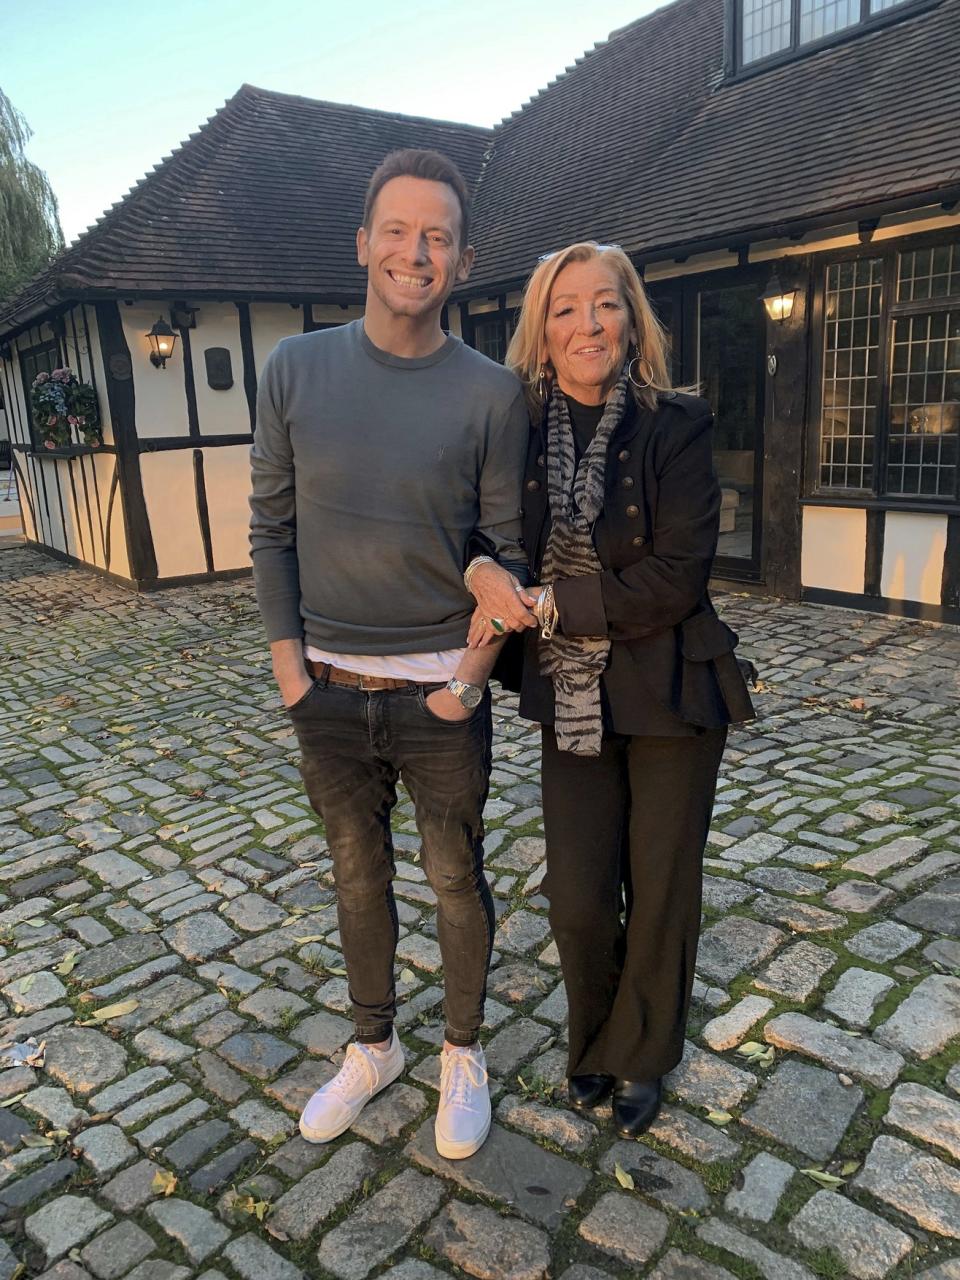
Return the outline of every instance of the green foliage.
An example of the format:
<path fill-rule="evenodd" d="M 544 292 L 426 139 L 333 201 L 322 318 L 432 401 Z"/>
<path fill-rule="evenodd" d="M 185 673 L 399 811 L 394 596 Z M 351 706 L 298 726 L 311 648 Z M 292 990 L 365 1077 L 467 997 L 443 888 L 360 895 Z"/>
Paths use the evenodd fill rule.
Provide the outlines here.
<path fill-rule="evenodd" d="M 24 149 L 32 133 L 23 116 L 0 89 L 0 300 L 9 296 L 23 283 L 47 264 L 64 246 L 56 198 L 45 173 L 25 157 Z"/>

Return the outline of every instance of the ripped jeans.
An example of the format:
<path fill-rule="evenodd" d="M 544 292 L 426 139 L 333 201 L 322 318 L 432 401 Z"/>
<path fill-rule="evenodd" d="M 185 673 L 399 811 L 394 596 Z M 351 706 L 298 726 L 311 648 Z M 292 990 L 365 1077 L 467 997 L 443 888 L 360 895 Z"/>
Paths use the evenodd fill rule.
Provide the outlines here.
<path fill-rule="evenodd" d="M 371 1044 L 389 1038 L 396 1013 L 394 967 L 399 928 L 392 883 L 395 870 L 390 821 L 399 778 L 411 796 L 422 844 L 422 867 L 437 898 L 437 927 L 445 984 L 446 1039 L 454 1045 L 474 1044 L 483 1020 L 487 974 L 495 924 L 492 896 L 483 871 L 483 809 L 488 793 L 492 738 L 490 691 L 468 719 L 458 722 L 442 720 L 426 707 L 425 696 L 435 685 L 371 692 L 318 682 L 289 711 L 301 751 L 301 774 L 310 803 L 323 821 L 334 866 L 340 935 L 358 1041 Z"/>

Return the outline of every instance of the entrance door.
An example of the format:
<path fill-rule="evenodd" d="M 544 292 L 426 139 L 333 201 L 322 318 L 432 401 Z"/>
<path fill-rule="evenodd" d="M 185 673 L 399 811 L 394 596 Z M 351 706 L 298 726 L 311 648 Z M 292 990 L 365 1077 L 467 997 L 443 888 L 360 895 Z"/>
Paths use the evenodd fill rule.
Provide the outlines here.
<path fill-rule="evenodd" d="M 714 461 L 722 496 L 720 533 L 716 566 L 749 574 L 759 573 L 761 527 L 763 310 L 755 283 L 701 290 L 697 291 L 698 328 L 696 381 L 715 414 Z"/>
<path fill-rule="evenodd" d="M 717 276 L 662 282 L 650 286 L 650 297 L 659 318 L 670 333 L 673 346 L 673 377 L 677 385 L 691 385 L 708 401 L 715 415 L 714 460 L 722 495 L 720 536 L 715 564 L 718 577 L 753 578 L 760 577 L 762 505 L 764 313 L 758 298 L 763 285 L 751 275 L 745 280 L 741 273 L 737 283 L 722 283 Z"/>

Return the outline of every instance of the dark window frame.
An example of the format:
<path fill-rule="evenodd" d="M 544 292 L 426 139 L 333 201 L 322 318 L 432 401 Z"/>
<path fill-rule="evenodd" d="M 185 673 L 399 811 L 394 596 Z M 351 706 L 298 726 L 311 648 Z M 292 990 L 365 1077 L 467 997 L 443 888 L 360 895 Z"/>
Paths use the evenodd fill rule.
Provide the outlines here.
<path fill-rule="evenodd" d="M 898 238 L 816 255 L 811 275 L 810 348 L 808 395 L 809 413 L 802 502 L 812 505 L 827 505 L 923 513 L 957 514 L 960 510 L 960 464 L 956 468 L 954 495 L 909 495 L 889 493 L 885 487 L 889 451 L 894 322 L 901 317 L 960 310 L 960 294 L 906 302 L 896 301 L 898 254 L 915 250 L 960 243 L 957 228 L 950 229 Z M 827 268 L 833 264 L 867 258 L 881 259 L 882 288 L 879 332 L 877 401 L 871 488 L 867 490 L 820 484 L 820 451 L 823 399 L 825 300 Z"/>
<path fill-rule="evenodd" d="M 471 314 L 468 304 L 461 304 L 461 324 L 463 340 L 475 350 L 480 350 L 477 341 L 477 331 L 480 326 L 486 325 L 497 326 L 499 342 L 503 354 L 498 363 L 504 362 L 511 337 L 516 327 L 517 309 L 507 306 L 506 294 L 499 294 L 497 308 Z M 485 352 L 480 352 L 491 359 L 498 359 Z"/>
<path fill-rule="evenodd" d="M 726 60 L 726 82 L 735 82 L 815 53 L 824 48 L 856 38 L 939 6 L 942 0 L 905 0 L 891 8 L 877 13 L 870 13 L 870 0 L 860 0 L 861 8 L 860 17 L 855 23 L 815 40 L 799 43 L 800 0 L 790 0 L 790 43 L 786 48 L 764 57 L 744 62 L 742 55 L 743 20 L 742 16 L 743 0 L 727 0 L 725 43 Z"/>
<path fill-rule="evenodd" d="M 52 352 L 55 357 L 53 368 L 61 367 L 61 355 L 59 338 L 55 337 L 18 351 L 19 365 L 31 445 L 34 451 L 42 450 L 36 429 L 30 394 L 33 379 L 40 370 L 36 368 L 32 375 L 28 374 L 26 365 L 28 360 L 42 354 Z"/>

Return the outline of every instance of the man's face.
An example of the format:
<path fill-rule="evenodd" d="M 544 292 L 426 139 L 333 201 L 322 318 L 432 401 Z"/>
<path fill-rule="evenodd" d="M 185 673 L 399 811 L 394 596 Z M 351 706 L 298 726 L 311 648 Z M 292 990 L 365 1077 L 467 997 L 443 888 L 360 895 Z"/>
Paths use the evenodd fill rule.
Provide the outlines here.
<path fill-rule="evenodd" d="M 400 317 L 419 317 L 441 309 L 455 285 L 467 279 L 475 255 L 472 247 L 460 248 L 461 212 L 456 193 L 446 183 L 402 175 L 387 182 L 377 195 L 368 226 L 357 230 L 358 263 L 368 269 L 368 284 L 374 295 L 391 314 Z"/>

